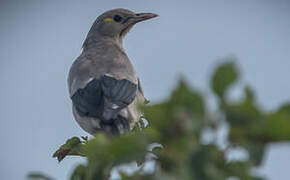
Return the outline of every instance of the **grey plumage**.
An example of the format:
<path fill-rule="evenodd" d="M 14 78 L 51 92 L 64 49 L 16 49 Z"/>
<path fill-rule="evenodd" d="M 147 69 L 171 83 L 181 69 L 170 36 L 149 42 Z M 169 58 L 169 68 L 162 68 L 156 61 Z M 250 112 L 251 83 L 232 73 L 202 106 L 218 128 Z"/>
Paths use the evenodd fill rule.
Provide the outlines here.
<path fill-rule="evenodd" d="M 102 131 L 112 135 L 119 134 L 131 129 L 140 119 L 140 113 L 137 109 L 137 105 L 146 101 L 139 79 L 122 45 L 122 41 L 127 32 L 138 22 L 158 16 L 151 13 L 142 13 L 136 14 L 131 11 L 123 9 L 115 9 L 106 12 L 97 18 L 90 30 L 83 45 L 83 50 L 81 54 L 75 61 L 70 69 L 68 81 L 69 91 L 73 104 L 73 113 L 76 120 L 83 129 L 89 133 L 92 134 Z"/>

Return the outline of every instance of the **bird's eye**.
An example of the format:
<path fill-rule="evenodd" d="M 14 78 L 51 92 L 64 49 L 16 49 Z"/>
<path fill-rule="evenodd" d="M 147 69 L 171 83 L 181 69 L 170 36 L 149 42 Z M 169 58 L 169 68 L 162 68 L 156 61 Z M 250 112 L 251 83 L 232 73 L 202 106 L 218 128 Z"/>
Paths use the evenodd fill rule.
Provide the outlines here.
<path fill-rule="evenodd" d="M 119 22 L 121 22 L 123 18 L 119 15 L 116 15 L 113 17 L 114 21 Z"/>

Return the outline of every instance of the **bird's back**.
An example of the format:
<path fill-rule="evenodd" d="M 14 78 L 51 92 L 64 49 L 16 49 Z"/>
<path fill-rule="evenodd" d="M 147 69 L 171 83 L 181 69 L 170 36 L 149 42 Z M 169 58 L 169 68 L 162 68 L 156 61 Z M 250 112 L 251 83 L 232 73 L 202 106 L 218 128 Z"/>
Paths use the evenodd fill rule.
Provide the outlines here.
<path fill-rule="evenodd" d="M 122 48 L 115 44 L 110 42 L 106 42 L 104 43 L 100 42 L 100 45 L 95 47 L 91 49 L 84 50 L 79 57 L 75 60 L 70 69 L 68 80 L 69 91 L 71 96 L 79 89 L 85 87 L 88 82 L 95 78 L 97 79 L 104 75 L 112 76 L 118 79 L 127 79 L 133 83 L 138 84 L 138 79 L 136 73 L 128 57 Z"/>

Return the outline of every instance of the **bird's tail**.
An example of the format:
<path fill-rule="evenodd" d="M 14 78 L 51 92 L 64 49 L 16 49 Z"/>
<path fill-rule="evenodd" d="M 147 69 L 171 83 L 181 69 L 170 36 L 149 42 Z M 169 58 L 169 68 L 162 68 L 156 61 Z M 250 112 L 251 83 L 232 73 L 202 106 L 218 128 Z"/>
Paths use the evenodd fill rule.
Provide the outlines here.
<path fill-rule="evenodd" d="M 110 120 L 109 123 L 102 121 L 100 124 L 101 128 L 107 133 L 114 135 L 119 135 L 125 133 L 125 132 L 130 130 L 129 121 L 124 117 L 120 115 L 119 115 L 115 118 Z"/>

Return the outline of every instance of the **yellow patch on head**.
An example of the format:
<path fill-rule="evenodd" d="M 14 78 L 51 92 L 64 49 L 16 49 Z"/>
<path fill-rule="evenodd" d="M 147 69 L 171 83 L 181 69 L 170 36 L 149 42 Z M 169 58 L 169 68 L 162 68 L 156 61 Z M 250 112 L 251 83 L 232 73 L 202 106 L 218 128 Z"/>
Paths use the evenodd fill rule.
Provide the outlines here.
<path fill-rule="evenodd" d="M 114 20 L 110 17 L 108 17 L 103 20 L 106 22 L 112 22 Z"/>

